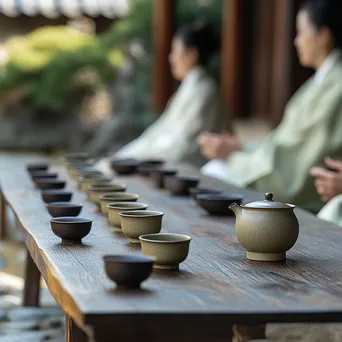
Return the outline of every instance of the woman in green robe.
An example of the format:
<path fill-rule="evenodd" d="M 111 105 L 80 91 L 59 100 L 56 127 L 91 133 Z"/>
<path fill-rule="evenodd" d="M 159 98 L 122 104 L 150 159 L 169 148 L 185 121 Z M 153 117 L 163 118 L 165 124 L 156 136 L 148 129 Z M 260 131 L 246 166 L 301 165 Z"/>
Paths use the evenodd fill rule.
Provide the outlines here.
<path fill-rule="evenodd" d="M 291 202 L 316 213 L 323 206 L 323 202 L 315 188 L 314 179 L 310 174 L 310 169 L 314 166 L 322 163 L 326 155 L 342 155 L 342 18 L 342 1 L 325 0 L 325 1 L 312 0 L 304 2 L 297 16 L 297 34 L 295 43 L 301 65 L 316 69 L 316 74 L 300 88 L 287 105 L 283 119 L 280 125 L 272 132 L 252 151 L 248 151 L 241 145 L 236 137 L 228 133 L 220 134 L 204 133 L 197 138 L 203 155 L 212 160 L 201 169 L 203 173 L 222 178 L 228 182 L 245 187 L 250 187 L 262 192 L 274 192 L 277 200 Z"/>

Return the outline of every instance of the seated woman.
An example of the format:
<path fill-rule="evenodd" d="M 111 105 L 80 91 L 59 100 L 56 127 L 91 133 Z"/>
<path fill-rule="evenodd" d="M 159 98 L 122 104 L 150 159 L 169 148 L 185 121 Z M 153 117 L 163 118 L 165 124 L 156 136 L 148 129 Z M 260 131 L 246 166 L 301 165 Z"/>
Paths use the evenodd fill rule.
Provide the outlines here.
<path fill-rule="evenodd" d="M 316 189 L 318 193 L 321 197 L 323 201 L 328 203 L 319 211 L 318 217 L 325 220 L 336 224 L 342 227 L 342 161 L 326 157 L 325 160 L 325 166 L 316 166 L 311 169 L 311 174 L 315 179 L 315 183 Z"/>
<path fill-rule="evenodd" d="M 322 200 L 315 190 L 314 181 L 310 174 L 310 168 L 321 163 L 326 155 L 340 155 L 342 150 L 342 57 L 340 49 L 342 48 L 342 2 L 331 0 L 312 0 L 303 2 L 297 16 L 297 35 L 295 43 L 300 61 L 303 66 L 316 69 L 316 74 L 303 85 L 292 98 L 286 108 L 284 117 L 280 125 L 252 151 L 244 150 L 236 137 L 230 134 L 215 134 L 205 133 L 199 136 L 198 141 L 203 155 L 215 161 L 210 162 L 202 169 L 204 173 L 220 177 L 239 186 L 247 186 L 262 192 L 274 192 L 277 200 L 291 202 L 313 212 L 318 212 L 323 204 Z"/>
<path fill-rule="evenodd" d="M 223 110 L 219 98 L 217 86 L 213 78 L 209 76 L 206 67 L 210 58 L 219 46 L 218 40 L 208 25 L 202 22 L 196 22 L 180 29 L 176 34 L 173 40 L 169 60 L 173 77 L 182 82 L 176 93 L 170 100 L 162 116 L 156 121 L 139 137 L 119 150 L 113 158 L 133 158 L 138 159 L 163 158 L 166 162 L 175 163 L 184 161 L 200 167 L 205 161 L 196 142 L 196 138 L 199 133 L 205 130 L 216 132 L 229 129 L 230 124 L 228 114 Z"/>

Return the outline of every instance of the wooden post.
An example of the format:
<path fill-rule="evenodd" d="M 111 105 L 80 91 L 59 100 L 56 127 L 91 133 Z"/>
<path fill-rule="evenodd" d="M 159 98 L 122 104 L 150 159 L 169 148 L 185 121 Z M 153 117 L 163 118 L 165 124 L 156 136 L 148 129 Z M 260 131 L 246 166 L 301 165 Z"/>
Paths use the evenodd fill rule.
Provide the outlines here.
<path fill-rule="evenodd" d="M 65 321 L 66 325 L 65 330 L 65 341 L 68 342 L 88 342 L 89 340 L 86 334 L 78 327 L 70 316 L 66 315 Z M 115 339 L 113 336 L 111 338 Z"/>
<path fill-rule="evenodd" d="M 272 120 L 275 123 L 279 122 L 282 116 L 284 108 L 291 95 L 291 81 L 292 77 L 291 73 L 292 69 L 292 42 L 294 38 L 294 17 L 293 12 L 294 2 L 286 0 L 276 0 L 275 5 L 275 10 L 274 14 L 275 18 L 274 24 L 274 42 L 272 82 L 272 89 L 274 90 L 271 98 L 272 100 L 271 106 Z"/>
<path fill-rule="evenodd" d="M 272 70 L 274 34 L 273 30 L 275 18 L 274 16 L 276 0 L 255 0 L 255 8 L 254 15 L 256 20 L 254 20 L 252 55 L 252 94 L 251 98 L 252 102 L 251 111 L 252 116 L 269 120 L 271 117 Z"/>
<path fill-rule="evenodd" d="M 6 235 L 7 222 L 7 218 L 6 213 L 7 207 L 5 198 L 1 192 L 0 194 L 0 240 L 4 240 Z"/>
<path fill-rule="evenodd" d="M 253 6 L 253 2 L 249 0 L 223 0 L 223 12 L 222 41 L 221 88 L 225 104 L 230 108 L 236 117 L 244 117 L 249 115 L 250 101 L 246 101 L 250 96 L 250 89 L 249 85 L 250 81 L 251 49 L 252 10 Z"/>
<path fill-rule="evenodd" d="M 25 268 L 24 289 L 23 306 L 39 307 L 40 282 L 40 273 L 28 250 L 27 249 L 26 263 Z"/>
<path fill-rule="evenodd" d="M 275 126 L 281 121 L 285 106 L 288 101 L 297 89 L 310 75 L 312 71 L 306 70 L 300 66 L 293 43 L 296 32 L 296 15 L 300 4 L 300 0 L 295 0 L 291 1 L 285 0 L 275 0 L 274 25 L 273 58 L 271 106 L 272 121 Z"/>
<path fill-rule="evenodd" d="M 173 18 L 174 0 L 153 0 L 153 43 L 154 48 L 153 91 L 153 108 L 160 113 L 163 111 L 171 95 L 172 87 L 172 81 L 168 58 L 170 50 L 173 32 Z"/>
<path fill-rule="evenodd" d="M 248 326 L 242 325 L 234 325 L 232 331 L 233 329 L 233 342 L 245 342 L 258 339 L 259 340 L 265 339 L 265 335 L 266 325 L 252 325 Z"/>

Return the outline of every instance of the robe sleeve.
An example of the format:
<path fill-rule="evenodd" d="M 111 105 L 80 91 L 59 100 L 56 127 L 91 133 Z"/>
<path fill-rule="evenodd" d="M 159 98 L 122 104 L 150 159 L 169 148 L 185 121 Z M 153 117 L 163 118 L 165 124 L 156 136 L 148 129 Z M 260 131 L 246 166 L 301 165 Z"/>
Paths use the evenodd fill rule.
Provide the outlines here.
<path fill-rule="evenodd" d="M 169 107 L 172 102 L 173 96 L 169 100 L 165 110 L 161 117 L 156 121 L 149 127 L 137 138 L 132 141 L 120 149 L 115 155 L 116 158 L 143 158 L 146 153 L 148 154 L 149 148 L 155 139 L 159 134 Z"/>
<path fill-rule="evenodd" d="M 314 180 L 309 174 L 310 168 L 322 162 L 326 155 L 335 155 L 342 152 L 342 94 L 340 91 L 330 99 L 329 105 L 321 107 L 311 113 L 311 119 L 301 123 L 293 116 L 288 118 L 290 124 L 270 135 L 254 153 L 241 153 L 236 161 L 232 160 L 234 172 L 240 170 L 239 185 L 249 186 L 259 191 L 268 191 L 276 193 L 277 200 L 288 201 L 301 205 L 312 211 L 318 211 L 317 203 L 322 204 L 313 184 Z M 294 135 L 291 131 L 296 124 L 302 126 Z M 286 140 L 286 134 L 292 138 Z M 245 167 L 247 171 L 242 168 Z"/>
<path fill-rule="evenodd" d="M 184 162 L 193 164 L 200 167 L 206 161 L 201 154 L 196 139 L 200 133 L 204 131 L 219 132 L 220 130 L 229 127 L 223 123 L 229 121 L 230 121 L 227 113 L 224 112 L 217 95 L 217 90 L 215 86 L 211 84 L 205 84 L 198 88 L 193 101 L 188 109 L 184 114 L 184 118 L 182 124 L 173 139 L 173 147 L 171 151 L 166 151 L 170 160 L 175 163 L 179 163 Z"/>
<path fill-rule="evenodd" d="M 342 195 L 338 195 L 329 201 L 320 211 L 317 216 L 321 219 L 335 224 L 341 227 L 342 227 Z"/>

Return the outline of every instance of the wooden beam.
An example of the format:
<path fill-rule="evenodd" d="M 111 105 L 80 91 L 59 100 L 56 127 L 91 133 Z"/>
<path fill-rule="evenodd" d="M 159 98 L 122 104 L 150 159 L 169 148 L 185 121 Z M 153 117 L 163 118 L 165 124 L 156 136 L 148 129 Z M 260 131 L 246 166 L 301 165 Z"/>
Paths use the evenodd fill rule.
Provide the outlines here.
<path fill-rule="evenodd" d="M 251 99 L 252 103 L 251 110 L 251 115 L 257 117 L 269 120 L 271 115 L 271 86 L 272 74 L 273 46 L 274 38 L 273 40 L 274 31 L 273 33 L 274 22 L 275 0 L 255 0 L 255 10 L 254 12 L 255 18 L 254 22 L 252 51 L 252 94 Z"/>
<path fill-rule="evenodd" d="M 292 68 L 292 44 L 294 37 L 294 2 L 286 0 L 275 0 L 275 14 L 273 44 L 274 48 L 273 53 L 272 91 L 272 101 L 271 105 L 272 121 L 275 123 L 279 122 L 283 114 L 285 106 L 291 95 L 291 88 L 292 78 L 291 74 Z"/>
<path fill-rule="evenodd" d="M 236 117 L 244 117 L 249 115 L 250 101 L 245 101 L 250 98 L 251 46 L 252 12 L 253 2 L 249 0 L 223 0 L 223 14 L 222 37 L 222 52 L 221 75 L 221 90 L 225 104 L 230 108 Z"/>
<path fill-rule="evenodd" d="M 271 116 L 272 122 L 275 126 L 281 121 L 286 104 L 297 89 L 313 72 L 300 66 L 293 42 L 296 34 L 296 16 L 300 4 L 300 0 L 295 0 L 291 1 L 285 0 L 276 0 L 275 3 L 273 49 L 272 83 L 271 87 L 272 91 L 271 96 Z"/>
<path fill-rule="evenodd" d="M 153 108 L 157 111 L 161 113 L 164 109 L 171 95 L 172 87 L 172 78 L 171 76 L 168 58 L 170 50 L 173 33 L 173 24 L 174 0 L 153 0 L 153 39 L 154 53 L 153 76 L 153 97 L 152 95 Z"/>

